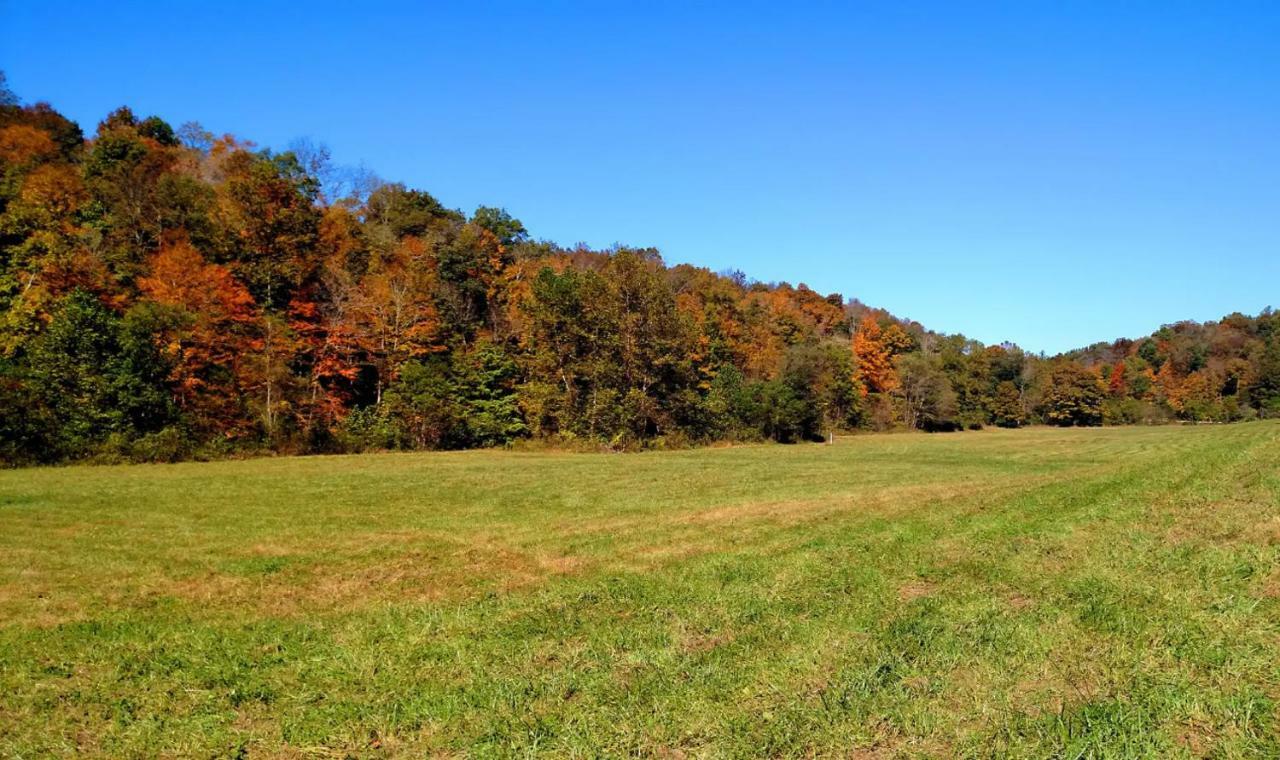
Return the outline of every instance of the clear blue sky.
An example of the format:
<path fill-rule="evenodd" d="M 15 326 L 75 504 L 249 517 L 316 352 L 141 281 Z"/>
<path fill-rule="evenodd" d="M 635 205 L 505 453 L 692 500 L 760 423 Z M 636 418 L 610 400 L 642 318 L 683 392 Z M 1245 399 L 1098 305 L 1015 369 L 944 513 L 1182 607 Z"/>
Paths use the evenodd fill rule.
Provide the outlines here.
<path fill-rule="evenodd" d="M 938 329 L 1050 352 L 1152 330 L 1165 322 L 1280 306 L 1280 2 L 890 2 L 857 4 L 473 3 L 58 3 L 0 0 L 0 66 L 24 100 L 48 100 L 91 132 L 104 113 L 123 103 L 178 124 L 190 120 L 276 148 L 304 136 L 329 144 L 336 159 L 430 191 L 449 206 L 501 205 L 523 220 L 534 235 L 564 243 L 655 245 L 669 261 L 740 270 L 759 280 L 788 280 L 862 299 Z"/>

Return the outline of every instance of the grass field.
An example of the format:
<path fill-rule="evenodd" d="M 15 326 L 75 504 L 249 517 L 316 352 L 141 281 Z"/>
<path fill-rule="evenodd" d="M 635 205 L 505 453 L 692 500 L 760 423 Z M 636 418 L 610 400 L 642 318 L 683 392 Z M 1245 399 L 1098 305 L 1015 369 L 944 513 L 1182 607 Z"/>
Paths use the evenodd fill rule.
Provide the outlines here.
<path fill-rule="evenodd" d="M 380 756 L 384 755 L 725 756 L 1280 756 L 1280 424 L 1250 423 L 1231 426 L 1004 431 L 855 437 L 830 445 L 758 446 L 630 455 L 480 452 L 298 458 L 156 466 L 84 467 L 0 472 L 0 756 Z"/>

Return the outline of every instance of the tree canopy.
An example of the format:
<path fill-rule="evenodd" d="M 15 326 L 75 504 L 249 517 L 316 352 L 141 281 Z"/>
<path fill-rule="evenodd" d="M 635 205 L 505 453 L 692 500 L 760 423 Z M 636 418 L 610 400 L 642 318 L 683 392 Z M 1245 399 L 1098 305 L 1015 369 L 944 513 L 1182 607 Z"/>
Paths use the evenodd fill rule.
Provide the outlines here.
<path fill-rule="evenodd" d="M 1280 319 L 1273 312 L 1170 325 L 1145 338 L 1118 340 L 1051 358 L 937 333 L 882 310 L 799 284 L 754 282 L 741 275 L 666 263 L 655 249 L 565 247 L 536 239 L 504 208 L 449 209 L 427 191 L 346 176 L 330 165 L 325 148 L 303 143 L 284 153 L 122 108 L 106 115 L 91 137 L 47 104 L 22 105 L 0 80 L 0 456 L 8 463 L 98 457 L 173 459 L 248 450 L 307 452 L 493 446 L 528 437 L 612 447 L 675 445 L 716 439 L 802 441 L 836 430 L 911 427 L 934 431 L 1038 423 L 1077 425 L 1233 420 L 1280 415 Z"/>

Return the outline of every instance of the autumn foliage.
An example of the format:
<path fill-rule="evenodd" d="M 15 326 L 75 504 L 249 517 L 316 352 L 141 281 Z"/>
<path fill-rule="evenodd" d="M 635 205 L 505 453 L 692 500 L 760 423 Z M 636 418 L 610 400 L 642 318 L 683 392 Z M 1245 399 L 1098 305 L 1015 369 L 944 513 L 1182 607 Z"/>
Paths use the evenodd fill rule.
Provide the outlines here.
<path fill-rule="evenodd" d="M 893 363 L 894 349 L 899 348 L 892 339 L 894 335 L 887 335 L 873 315 L 867 314 L 860 321 L 852 339 L 852 348 L 856 361 L 856 375 L 868 392 L 889 393 L 897 390 L 901 385 Z"/>
<path fill-rule="evenodd" d="M 665 263 L 653 249 L 588 250 L 532 240 L 521 222 L 499 208 L 481 207 L 468 216 L 425 192 L 338 170 L 313 146 L 277 153 L 240 139 L 117 109 L 86 139 L 78 126 L 44 104 L 0 107 L 0 455 L 7 463 L 87 457 L 170 459 L 264 449 L 299 452 L 498 445 L 529 436 L 617 447 L 723 439 L 814 440 L 835 429 L 911 426 L 934 430 L 1042 422 L 1076 424 L 1238 419 L 1280 413 L 1280 323 L 1274 314 L 1172 325 L 1147 339 L 1102 344 L 1052 360 L 925 329 L 880 310 L 799 284 L 754 282 L 741 275 Z"/>

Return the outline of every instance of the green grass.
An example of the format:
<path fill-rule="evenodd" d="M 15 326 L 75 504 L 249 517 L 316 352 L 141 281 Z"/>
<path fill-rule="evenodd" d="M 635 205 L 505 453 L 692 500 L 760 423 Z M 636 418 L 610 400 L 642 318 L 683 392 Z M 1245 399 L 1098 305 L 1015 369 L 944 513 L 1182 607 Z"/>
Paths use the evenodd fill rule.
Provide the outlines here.
<path fill-rule="evenodd" d="M 855 437 L 829 446 L 758 446 L 630 455 L 482 452 L 299 458 L 159 466 L 85 467 L 0 472 L 0 756 L 369 756 L 399 755 L 708 756 L 1280 756 L 1280 424 L 1250 423 L 1231 426 L 1016 431 Z"/>

